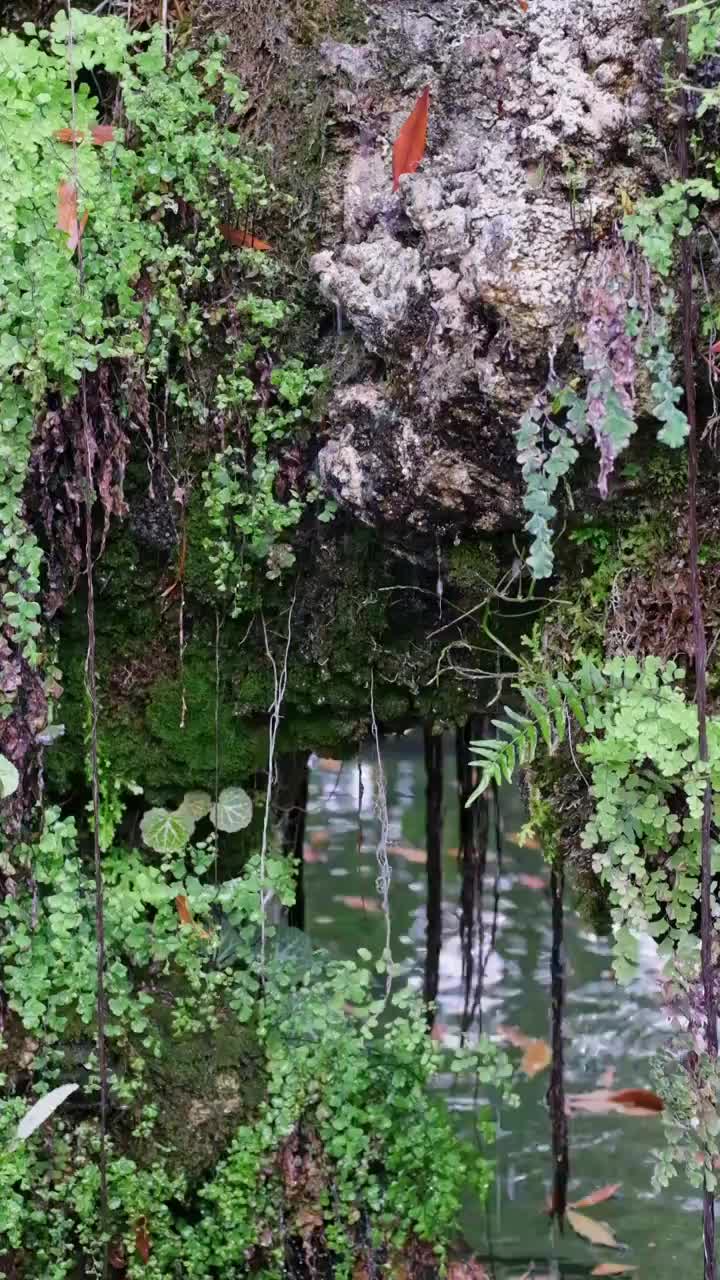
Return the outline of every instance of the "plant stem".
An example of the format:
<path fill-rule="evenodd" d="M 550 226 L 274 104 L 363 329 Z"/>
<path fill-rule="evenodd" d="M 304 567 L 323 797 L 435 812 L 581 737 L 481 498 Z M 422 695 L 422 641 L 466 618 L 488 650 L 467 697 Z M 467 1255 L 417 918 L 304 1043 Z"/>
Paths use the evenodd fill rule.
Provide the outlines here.
<path fill-rule="evenodd" d="M 707 651 L 699 568 L 699 541 L 697 515 L 697 487 L 699 464 L 694 348 L 693 237 L 687 236 L 681 241 L 681 291 L 684 375 L 687 419 L 690 427 L 688 445 L 688 533 L 695 661 L 696 699 L 698 722 L 699 758 L 702 764 L 708 762 L 707 717 Z M 701 829 L 701 962 L 707 1054 L 714 1060 L 718 1052 L 717 1023 L 712 962 L 713 923 L 711 908 L 711 844 L 712 794 L 709 777 L 705 785 Z M 714 1193 L 705 1187 L 703 1202 L 704 1280 L 716 1280 Z M 686 181 L 689 175 L 689 127 L 687 92 L 683 89 L 681 95 L 677 148 L 678 167 L 681 180 Z M 681 84 L 686 81 L 688 61 L 688 35 L 687 18 L 681 19 L 679 67 Z"/>

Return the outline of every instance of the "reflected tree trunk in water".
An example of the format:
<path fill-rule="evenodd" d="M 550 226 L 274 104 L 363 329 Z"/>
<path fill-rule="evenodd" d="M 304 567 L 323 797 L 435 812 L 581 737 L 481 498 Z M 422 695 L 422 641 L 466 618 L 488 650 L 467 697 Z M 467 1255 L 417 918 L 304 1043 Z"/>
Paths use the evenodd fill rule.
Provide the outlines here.
<path fill-rule="evenodd" d="M 569 1172 L 568 1125 L 565 1107 L 563 1040 L 564 986 L 563 902 L 564 874 L 561 855 L 556 853 L 551 870 L 552 926 L 551 970 L 551 1037 L 552 1059 L 548 1102 L 551 1121 L 553 1168 L 553 1176 L 551 1200 L 553 1217 L 558 1221 L 562 1230 L 565 1218 Z"/>
<path fill-rule="evenodd" d="M 424 746 L 426 777 L 426 836 L 427 858 L 427 920 L 424 998 L 428 1006 L 427 1017 L 429 1029 L 434 1025 L 435 1008 L 430 1006 L 437 998 L 439 979 L 439 968 L 442 939 L 442 850 L 443 802 L 443 735 L 433 732 L 430 725 L 424 727 Z"/>
<path fill-rule="evenodd" d="M 483 795 L 468 809 L 465 804 L 478 782 L 478 770 L 470 766 L 470 741 L 488 736 L 486 717 L 473 717 L 464 725 L 456 728 L 456 765 L 458 785 L 458 853 L 462 878 L 460 898 L 460 931 L 464 1000 L 461 1030 L 464 1037 L 477 1015 L 480 1026 L 482 1015 L 481 1005 L 484 964 L 483 892 L 486 863 L 489 822 L 487 793 Z"/>
<path fill-rule="evenodd" d="M 304 861 L 303 857 L 309 780 L 308 753 L 289 753 L 278 760 L 278 773 L 276 795 L 276 811 L 281 833 L 283 854 L 294 860 L 296 875 L 296 899 L 288 914 L 288 923 L 303 930 L 305 921 Z"/>

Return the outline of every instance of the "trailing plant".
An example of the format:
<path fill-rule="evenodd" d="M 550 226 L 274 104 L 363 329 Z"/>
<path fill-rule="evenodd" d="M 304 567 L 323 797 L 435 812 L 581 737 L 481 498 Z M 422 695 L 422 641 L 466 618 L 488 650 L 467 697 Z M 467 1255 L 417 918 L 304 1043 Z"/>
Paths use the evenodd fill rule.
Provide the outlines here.
<path fill-rule="evenodd" d="M 598 486 L 601 496 L 607 497 L 609 479 L 618 456 L 625 451 L 636 429 L 636 379 L 641 368 L 650 374 L 651 412 L 658 423 L 658 442 L 676 450 L 688 437 L 688 420 L 679 406 L 683 389 L 674 381 L 674 361 L 670 345 L 670 324 L 674 309 L 673 294 L 665 288 L 658 308 L 652 306 L 649 271 L 652 266 L 664 277 L 669 269 L 674 238 L 688 234 L 699 211 L 691 197 L 715 198 L 718 193 L 709 181 L 675 183 L 660 197 L 642 202 L 624 221 L 625 239 L 638 244 L 643 256 L 631 256 L 618 244 L 599 255 L 592 282 L 579 295 L 584 316 L 579 339 L 585 384 L 583 392 L 577 390 L 578 379 L 564 386 L 554 379 L 525 412 L 516 433 L 516 448 L 525 483 L 524 507 L 530 515 L 525 527 L 532 541 L 528 562 L 535 578 L 550 577 L 554 564 L 551 523 L 558 512 L 554 500 L 558 487 L 578 458 L 580 445 L 593 436 L 600 456 Z"/>

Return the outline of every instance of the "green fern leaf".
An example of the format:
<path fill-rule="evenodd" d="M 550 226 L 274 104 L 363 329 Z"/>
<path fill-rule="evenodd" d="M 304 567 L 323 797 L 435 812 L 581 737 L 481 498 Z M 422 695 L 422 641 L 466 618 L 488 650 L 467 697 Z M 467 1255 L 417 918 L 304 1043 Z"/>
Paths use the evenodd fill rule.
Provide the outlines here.
<path fill-rule="evenodd" d="M 520 691 L 527 706 L 534 716 L 546 745 L 550 750 L 552 746 L 552 740 L 551 723 L 547 710 L 543 704 L 528 688 L 521 686 Z"/>

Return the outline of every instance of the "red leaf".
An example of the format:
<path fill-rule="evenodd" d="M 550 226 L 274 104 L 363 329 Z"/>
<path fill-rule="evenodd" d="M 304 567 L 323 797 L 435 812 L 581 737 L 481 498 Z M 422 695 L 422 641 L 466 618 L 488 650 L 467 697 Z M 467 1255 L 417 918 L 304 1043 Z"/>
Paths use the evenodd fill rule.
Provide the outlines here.
<path fill-rule="evenodd" d="M 188 898 L 184 895 L 177 895 L 175 900 L 178 913 L 181 923 L 187 925 L 194 925 L 194 919 L 188 903 Z"/>
<path fill-rule="evenodd" d="M 72 253 L 77 248 L 87 222 L 87 211 L 78 222 L 77 192 L 73 182 L 62 182 L 58 185 L 57 200 L 57 227 L 68 235 L 68 247 Z"/>
<path fill-rule="evenodd" d="M 113 142 L 116 136 L 114 127 L 107 125 L 96 125 L 90 129 L 90 139 L 94 145 L 103 145 Z M 55 131 L 54 136 L 59 142 L 71 144 L 82 142 L 87 134 L 81 130 L 75 130 L 66 127 Z"/>
<path fill-rule="evenodd" d="M 578 1209 L 587 1208 L 605 1201 L 613 1197 L 621 1187 L 621 1184 L 610 1184 L 600 1188 L 577 1201 L 570 1204 L 569 1208 Z"/>
<path fill-rule="evenodd" d="M 519 4 L 521 9 L 524 13 L 528 12 L 529 6 L 527 0 L 519 0 Z"/>
<path fill-rule="evenodd" d="M 426 86 L 412 111 L 402 126 L 393 146 L 393 191 L 397 190 L 401 175 L 415 172 L 424 156 L 426 147 L 428 117 L 429 111 L 429 87 Z"/>
<path fill-rule="evenodd" d="M 237 228 L 233 228 L 227 224 L 221 224 L 219 229 L 223 237 L 231 244 L 237 247 L 251 248 L 263 252 L 272 252 L 272 246 L 267 242 L 254 236 L 243 230 Z"/>
<path fill-rule="evenodd" d="M 652 1111 L 663 1112 L 664 1104 L 660 1097 L 648 1090 L 640 1088 L 615 1091 L 609 1096 L 612 1102 Z"/>
<path fill-rule="evenodd" d="M 115 130 L 113 126 L 105 125 L 96 125 L 91 128 L 91 136 L 92 142 L 96 145 L 104 145 L 115 141 Z"/>
<path fill-rule="evenodd" d="M 135 1241 L 137 1253 L 144 1265 L 148 1264 L 150 1253 L 150 1238 L 147 1231 L 146 1220 L 142 1218 L 137 1223 Z"/>

